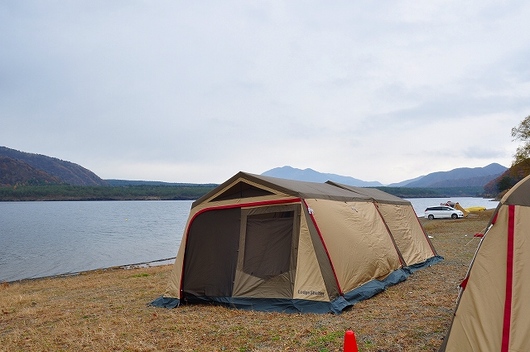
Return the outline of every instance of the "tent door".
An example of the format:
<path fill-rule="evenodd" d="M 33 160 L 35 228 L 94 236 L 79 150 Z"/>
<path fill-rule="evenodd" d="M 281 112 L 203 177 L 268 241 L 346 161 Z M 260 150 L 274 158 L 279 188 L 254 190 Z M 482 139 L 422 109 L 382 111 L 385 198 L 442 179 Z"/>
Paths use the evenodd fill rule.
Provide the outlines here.
<path fill-rule="evenodd" d="M 183 296 L 185 300 L 203 299 L 207 297 L 231 297 L 235 272 L 237 261 L 240 232 L 240 212 L 238 208 L 229 209 L 208 211 L 198 215 L 190 225 L 184 262 L 183 283 Z"/>
<path fill-rule="evenodd" d="M 242 209 L 238 260 L 235 279 L 233 296 L 263 298 L 292 298 L 297 255 L 298 236 L 300 225 L 300 205 L 295 203 L 290 205 L 270 206 Z"/>

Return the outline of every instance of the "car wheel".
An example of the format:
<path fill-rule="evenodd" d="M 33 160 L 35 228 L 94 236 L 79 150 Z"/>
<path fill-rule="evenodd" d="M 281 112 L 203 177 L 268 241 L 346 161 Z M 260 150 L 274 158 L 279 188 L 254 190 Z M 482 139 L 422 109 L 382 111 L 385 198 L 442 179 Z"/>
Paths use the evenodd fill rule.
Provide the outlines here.
<path fill-rule="evenodd" d="M 453 219 L 457 219 L 458 217 L 458 215 L 456 214 L 452 214 L 451 217 Z"/>
<path fill-rule="evenodd" d="M 428 218 L 429 220 L 433 220 L 434 219 L 434 215 L 430 214 L 429 213 Z"/>

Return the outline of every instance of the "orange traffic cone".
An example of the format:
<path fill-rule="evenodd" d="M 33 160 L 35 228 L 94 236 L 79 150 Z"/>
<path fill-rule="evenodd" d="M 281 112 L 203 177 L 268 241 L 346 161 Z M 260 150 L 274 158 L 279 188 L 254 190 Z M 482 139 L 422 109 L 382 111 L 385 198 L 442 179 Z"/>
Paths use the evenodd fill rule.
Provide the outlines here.
<path fill-rule="evenodd" d="M 358 352 L 358 350 L 355 335 L 353 331 L 349 330 L 345 332 L 344 339 L 344 352 Z"/>

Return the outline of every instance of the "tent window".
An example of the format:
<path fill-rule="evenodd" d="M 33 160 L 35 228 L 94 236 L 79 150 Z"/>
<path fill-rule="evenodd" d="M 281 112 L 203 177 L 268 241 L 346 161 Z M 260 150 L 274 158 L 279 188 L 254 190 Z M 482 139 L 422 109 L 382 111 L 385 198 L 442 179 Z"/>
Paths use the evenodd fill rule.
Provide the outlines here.
<path fill-rule="evenodd" d="M 278 212 L 250 215 L 247 219 L 244 260 L 243 265 L 243 271 L 250 275 L 264 279 L 269 279 L 289 271 L 290 267 L 291 243 L 292 243 L 293 229 L 294 211 L 286 211 L 282 212 Z"/>
<path fill-rule="evenodd" d="M 272 195 L 273 193 L 263 189 L 254 186 L 244 182 L 240 182 L 227 189 L 222 193 L 213 199 L 212 201 L 218 201 L 235 199 L 242 198 L 246 198 L 263 196 Z"/>

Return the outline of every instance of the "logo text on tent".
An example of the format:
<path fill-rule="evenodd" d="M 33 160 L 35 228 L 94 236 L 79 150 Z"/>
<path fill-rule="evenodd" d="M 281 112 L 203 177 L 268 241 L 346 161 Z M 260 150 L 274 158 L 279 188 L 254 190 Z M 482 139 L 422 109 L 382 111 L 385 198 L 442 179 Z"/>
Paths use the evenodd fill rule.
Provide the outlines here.
<path fill-rule="evenodd" d="M 302 295 L 311 296 L 323 296 L 326 294 L 322 291 L 308 290 L 299 289 L 298 292 L 298 294 Z"/>

